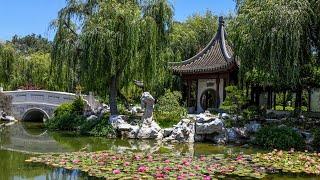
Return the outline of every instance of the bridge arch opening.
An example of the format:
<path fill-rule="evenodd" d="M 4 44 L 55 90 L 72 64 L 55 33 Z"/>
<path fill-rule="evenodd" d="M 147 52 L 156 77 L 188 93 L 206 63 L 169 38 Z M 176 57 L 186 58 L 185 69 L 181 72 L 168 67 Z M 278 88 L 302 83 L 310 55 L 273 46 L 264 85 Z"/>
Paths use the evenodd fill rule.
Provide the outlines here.
<path fill-rule="evenodd" d="M 49 117 L 47 113 L 43 110 L 42 109 L 34 108 L 35 109 L 30 109 L 25 112 L 22 118 L 22 121 L 33 122 L 44 122 L 49 119 Z"/>

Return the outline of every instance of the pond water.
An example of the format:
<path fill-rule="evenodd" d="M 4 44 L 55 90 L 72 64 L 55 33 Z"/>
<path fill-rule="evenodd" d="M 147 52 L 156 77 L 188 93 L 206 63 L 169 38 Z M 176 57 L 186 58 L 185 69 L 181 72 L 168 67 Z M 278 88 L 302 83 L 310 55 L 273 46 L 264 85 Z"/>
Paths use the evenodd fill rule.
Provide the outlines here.
<path fill-rule="evenodd" d="M 72 152 L 80 150 L 92 151 L 109 150 L 120 153 L 125 153 L 126 151 L 141 152 L 161 152 L 165 153 L 168 152 L 178 154 L 189 154 L 197 156 L 207 154 L 218 154 L 237 153 L 242 152 L 246 154 L 251 154 L 261 150 L 249 148 L 247 149 L 237 147 L 227 146 L 216 146 L 209 143 L 183 144 L 177 144 L 173 145 L 160 143 L 153 141 L 110 139 L 94 137 L 80 137 L 76 135 L 68 133 L 50 133 L 46 132 L 41 123 L 32 123 L 20 123 L 4 128 L 0 128 L 0 180 L 7 180 L 34 179 L 39 180 L 46 179 L 50 180 L 63 179 L 95 179 L 94 177 L 90 177 L 79 171 L 71 171 L 60 168 L 53 168 L 43 165 L 36 165 L 23 162 L 27 159 L 37 153 L 58 152 Z M 275 175 L 267 177 L 267 179 L 319 179 L 314 177 L 291 175 Z"/>

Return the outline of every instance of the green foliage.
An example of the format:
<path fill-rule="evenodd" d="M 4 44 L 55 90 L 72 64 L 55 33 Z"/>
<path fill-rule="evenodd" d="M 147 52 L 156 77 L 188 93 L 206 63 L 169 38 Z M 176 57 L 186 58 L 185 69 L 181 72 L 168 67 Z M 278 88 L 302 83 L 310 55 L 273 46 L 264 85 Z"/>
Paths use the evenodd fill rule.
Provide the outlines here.
<path fill-rule="evenodd" d="M 116 131 L 115 130 L 109 122 L 109 114 L 105 114 L 104 117 L 103 117 L 99 120 L 98 124 L 95 125 L 89 132 L 90 135 L 102 137 L 114 137 L 116 135 Z"/>
<path fill-rule="evenodd" d="M 81 129 L 82 124 L 84 129 L 86 129 L 86 127 L 91 125 L 86 124 L 85 120 L 87 120 L 82 115 L 84 108 L 84 102 L 80 96 L 79 96 L 71 103 L 65 103 L 61 105 L 56 109 L 54 113 L 54 117 L 50 119 L 46 123 L 46 127 L 51 130 L 60 130 L 73 131 Z"/>
<path fill-rule="evenodd" d="M 56 116 L 48 120 L 45 125 L 47 129 L 55 131 L 57 130 L 64 131 L 75 131 L 79 129 L 81 125 L 85 122 L 85 118 L 82 116 L 77 115 L 73 114 L 65 113 L 58 116 Z"/>
<path fill-rule="evenodd" d="M 52 46 L 48 39 L 42 37 L 41 35 L 40 35 L 33 34 L 22 37 L 20 37 L 16 35 L 14 36 L 13 37 L 11 41 L 15 48 L 16 49 L 17 49 L 19 53 L 26 54 L 34 53 L 37 52 L 41 52 L 50 53 L 52 48 Z"/>
<path fill-rule="evenodd" d="M 256 138 L 253 143 L 254 144 L 266 149 L 278 149 L 287 150 L 292 148 L 299 149 L 303 149 L 305 144 L 303 137 L 290 127 L 281 127 L 271 126 L 267 126 L 262 128 L 256 133 Z"/>
<path fill-rule="evenodd" d="M 293 112 L 295 110 L 294 107 L 288 106 L 286 106 L 285 109 L 285 111 L 288 111 Z M 283 106 L 281 106 L 277 105 L 276 108 L 277 111 L 283 111 Z M 306 106 L 302 106 L 301 109 L 304 113 L 305 112 L 307 111 L 307 107 Z"/>
<path fill-rule="evenodd" d="M 73 1 L 68 1 L 66 7 L 61 10 L 57 20 L 52 25 L 58 29 L 53 42 L 52 65 L 55 81 L 58 85 L 67 89 L 73 89 L 74 83 L 68 83 L 69 79 L 73 80 L 80 84 L 88 90 L 97 92 L 100 95 L 106 95 L 106 88 L 110 94 L 110 110 L 112 114 L 118 113 L 117 108 L 116 93 L 135 79 L 143 80 L 145 87 L 151 90 L 153 85 L 157 85 L 163 79 L 161 75 L 166 67 L 166 62 L 170 59 L 166 52 L 166 46 L 168 39 L 168 35 L 171 29 L 172 17 L 172 8 L 166 0 L 144 1 L 88 1 L 77 0 Z"/>
<path fill-rule="evenodd" d="M 296 89 L 308 83 L 304 79 L 309 76 L 309 72 L 304 70 L 310 65 L 319 66 L 311 61 L 312 48 L 312 33 L 314 24 L 312 24 L 313 8 L 309 0 L 290 1 L 284 0 L 271 0 L 267 1 L 245 0 L 238 0 L 238 14 L 235 19 L 231 24 L 230 34 L 233 40 L 236 54 L 241 59 L 240 76 L 245 84 L 256 85 L 264 87 L 271 86 L 281 89 L 285 88 L 290 89 Z"/>
<path fill-rule="evenodd" d="M 187 112 L 185 108 L 180 105 L 180 100 L 181 102 L 182 97 L 181 93 L 176 91 L 172 92 L 170 90 L 166 90 L 165 94 L 159 98 L 155 107 L 155 110 L 154 117 L 161 127 L 171 127 L 176 124 L 180 121 L 182 117 L 187 115 Z"/>
<path fill-rule="evenodd" d="M 79 95 L 73 102 L 69 103 L 64 103 L 59 106 L 54 112 L 55 117 L 56 116 L 60 116 L 66 114 L 71 114 L 82 115 L 85 105 L 85 103 Z"/>
<path fill-rule="evenodd" d="M 242 110 L 242 107 L 248 103 L 248 100 L 246 95 L 244 91 L 235 86 L 228 86 L 227 88 L 226 86 L 226 91 L 227 95 L 225 101 L 221 104 L 220 109 L 221 109 L 232 114 L 240 114 Z"/>
<path fill-rule="evenodd" d="M 178 61 L 185 60 L 193 56 L 197 53 L 209 43 L 211 37 L 213 37 L 217 30 L 217 16 L 208 10 L 205 15 L 202 16 L 198 14 L 194 14 L 194 15 L 189 17 L 185 22 L 175 22 L 173 25 L 173 29 L 170 35 L 170 46 L 174 53 L 175 51 L 174 61 Z"/>
<path fill-rule="evenodd" d="M 317 149 L 318 151 L 320 148 L 320 130 L 318 129 L 314 129 L 313 134 L 313 138 L 314 138 L 312 143 L 313 147 Z"/>
<path fill-rule="evenodd" d="M 64 103 L 59 106 L 57 108 L 54 112 L 54 116 L 61 116 L 65 114 L 73 114 L 74 110 L 73 104 L 71 103 Z"/>
<path fill-rule="evenodd" d="M 72 103 L 73 113 L 77 114 L 78 115 L 82 115 L 85 107 L 85 103 L 81 96 L 78 96 Z"/>

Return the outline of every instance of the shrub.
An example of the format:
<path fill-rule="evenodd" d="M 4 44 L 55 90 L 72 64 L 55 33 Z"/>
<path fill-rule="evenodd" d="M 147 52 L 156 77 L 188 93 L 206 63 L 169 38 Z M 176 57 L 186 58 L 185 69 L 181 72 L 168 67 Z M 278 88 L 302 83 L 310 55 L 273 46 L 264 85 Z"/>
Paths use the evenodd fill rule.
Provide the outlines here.
<path fill-rule="evenodd" d="M 154 117 L 161 127 L 171 127 L 176 124 L 180 121 L 182 117 L 187 115 L 187 112 L 185 108 L 180 105 L 180 100 L 181 102 L 182 97 L 181 93 L 176 91 L 172 92 L 170 90 L 166 90 L 165 94 L 159 98 L 157 103 L 155 107 L 155 112 Z"/>
<path fill-rule="evenodd" d="M 60 116 L 66 114 L 72 114 L 73 112 L 73 107 L 72 103 L 64 103 L 62 104 L 58 107 L 57 108 L 54 112 L 54 116 L 57 117 L 55 116 Z"/>
<path fill-rule="evenodd" d="M 85 107 L 85 103 L 82 98 L 83 97 L 78 96 L 72 103 L 73 113 L 80 115 L 82 115 L 83 112 Z"/>
<path fill-rule="evenodd" d="M 221 104 L 220 109 L 232 114 L 240 114 L 241 112 L 241 108 L 248 103 L 248 99 L 244 91 L 240 89 L 239 90 L 237 86 L 228 86 L 227 88 L 226 86 L 226 91 L 227 95 L 225 101 Z"/>
<path fill-rule="evenodd" d="M 54 117 L 48 120 L 45 125 L 49 130 L 60 130 L 73 131 L 79 129 L 82 124 L 85 123 L 85 119 L 82 115 L 84 108 L 85 104 L 81 97 L 77 97 L 72 103 L 65 103 L 59 106 L 54 112 Z"/>
<path fill-rule="evenodd" d="M 317 149 L 318 151 L 320 148 L 320 130 L 319 129 L 315 129 L 313 132 L 313 136 L 314 138 L 312 143 L 313 147 Z"/>
<path fill-rule="evenodd" d="M 305 144 L 303 137 L 290 127 L 267 126 L 262 128 L 256 133 L 256 138 L 253 143 L 257 145 L 266 149 L 274 149 L 274 148 L 278 149 L 287 150 L 291 148 L 299 149 L 303 149 Z"/>
<path fill-rule="evenodd" d="M 45 125 L 47 129 L 52 130 L 72 131 L 78 130 L 80 126 L 85 122 L 85 118 L 81 116 L 77 115 L 71 113 L 71 114 L 66 113 L 58 116 L 56 116 L 47 121 Z"/>
<path fill-rule="evenodd" d="M 106 114 L 99 120 L 98 124 L 95 125 L 89 133 L 89 134 L 94 136 L 109 137 L 114 137 L 116 135 L 116 131 L 115 130 L 109 122 L 109 116 L 110 115 Z"/>

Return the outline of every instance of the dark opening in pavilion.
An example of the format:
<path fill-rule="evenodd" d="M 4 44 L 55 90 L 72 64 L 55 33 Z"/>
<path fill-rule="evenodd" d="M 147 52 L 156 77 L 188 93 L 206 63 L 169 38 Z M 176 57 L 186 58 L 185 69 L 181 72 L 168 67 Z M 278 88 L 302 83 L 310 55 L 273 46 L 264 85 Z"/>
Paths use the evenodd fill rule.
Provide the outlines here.
<path fill-rule="evenodd" d="M 223 17 L 219 17 L 219 26 L 216 34 L 205 48 L 192 58 L 181 62 L 174 62 L 170 63 L 173 73 L 181 77 L 183 81 L 183 90 L 187 103 L 189 109 L 189 113 L 200 113 L 209 110 L 219 108 L 220 104 L 224 101 L 226 96 L 225 87 L 231 84 L 237 83 L 238 64 L 234 56 L 233 50 L 226 40 L 227 34 L 225 30 L 224 21 Z"/>

